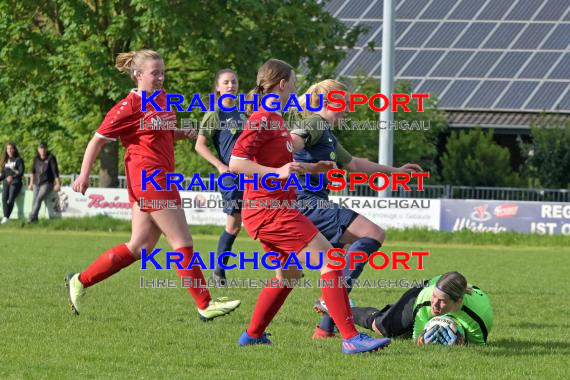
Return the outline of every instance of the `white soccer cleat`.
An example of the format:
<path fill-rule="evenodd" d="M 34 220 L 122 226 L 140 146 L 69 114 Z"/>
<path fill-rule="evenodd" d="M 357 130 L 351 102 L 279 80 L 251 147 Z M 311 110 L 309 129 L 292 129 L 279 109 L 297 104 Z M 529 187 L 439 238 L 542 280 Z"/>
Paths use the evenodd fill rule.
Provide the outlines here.
<path fill-rule="evenodd" d="M 198 309 L 199 316 L 202 321 L 209 321 L 214 319 L 218 317 L 226 315 L 230 313 L 240 306 L 241 302 L 240 300 L 230 300 L 226 297 L 222 297 L 211 301 L 206 309 Z"/>
<path fill-rule="evenodd" d="M 65 282 L 68 293 L 68 300 L 71 307 L 72 312 L 76 315 L 80 315 L 80 303 L 82 298 L 85 294 L 85 290 L 83 284 L 79 280 L 79 273 L 68 273 L 65 278 Z"/>

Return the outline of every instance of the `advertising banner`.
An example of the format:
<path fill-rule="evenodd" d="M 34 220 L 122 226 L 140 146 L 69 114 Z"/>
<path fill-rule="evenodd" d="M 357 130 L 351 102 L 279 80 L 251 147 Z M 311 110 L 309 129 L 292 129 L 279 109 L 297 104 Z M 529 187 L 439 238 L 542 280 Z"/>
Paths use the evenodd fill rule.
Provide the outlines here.
<path fill-rule="evenodd" d="M 570 235 L 570 204 L 552 202 L 548 203 L 536 202 L 433 199 L 333 196 L 329 199 L 344 208 L 349 208 L 361 214 L 383 228 L 393 228 L 400 229 L 417 227 L 448 231 L 458 231 L 466 229 L 478 232 L 494 232 L 515 231 L 525 233 L 556 234 Z M 73 192 L 70 187 L 63 187 L 59 193 L 53 193 L 48 196 L 40 212 L 40 218 L 77 217 L 103 215 L 126 220 L 131 219 L 131 208 L 126 189 L 89 188 L 85 195 Z M 188 223 L 192 225 L 225 225 L 227 216 L 223 212 L 221 195 L 217 192 L 180 191 L 182 203 Z M 31 191 L 22 191 L 17 200 L 11 219 L 25 219 L 30 212 L 33 195 Z"/>
<path fill-rule="evenodd" d="M 422 227 L 438 229 L 440 222 L 440 200 L 428 199 L 385 198 L 334 196 L 330 199 L 342 207 L 353 209 L 366 217 L 383 228 L 399 228 Z M 54 196 L 53 203 L 58 217 L 74 217 L 103 215 L 123 219 L 130 219 L 131 213 L 127 189 L 89 188 L 85 195 L 73 192 L 70 187 L 63 187 L 58 196 Z M 192 225 L 225 225 L 226 217 L 220 203 L 222 199 L 218 192 L 203 192 L 181 191 L 182 205 L 184 209 L 188 223 Z"/>
<path fill-rule="evenodd" d="M 342 207 L 347 207 L 361 214 L 378 225 L 383 228 L 394 228 L 398 229 L 413 228 L 426 228 L 438 230 L 440 225 L 440 199 L 398 198 L 385 198 L 363 197 L 331 196 L 330 199 Z"/>
<path fill-rule="evenodd" d="M 525 233 L 556 234 L 570 234 L 570 203 L 556 203 L 504 201 L 469 200 L 441 200 L 441 230 L 450 231 L 458 231 L 466 229 L 478 232 L 497 232 L 514 231 Z"/>

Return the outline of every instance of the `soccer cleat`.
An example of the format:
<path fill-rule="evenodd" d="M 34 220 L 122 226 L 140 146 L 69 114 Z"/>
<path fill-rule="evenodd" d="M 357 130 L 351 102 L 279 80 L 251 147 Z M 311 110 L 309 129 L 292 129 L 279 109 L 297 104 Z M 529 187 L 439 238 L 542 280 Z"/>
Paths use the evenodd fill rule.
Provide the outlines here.
<path fill-rule="evenodd" d="M 80 305 L 81 299 L 85 294 L 85 290 L 83 284 L 79 280 L 79 273 L 68 273 L 65 278 L 65 284 L 68 291 L 68 300 L 71 307 L 72 312 L 76 315 L 80 315 Z"/>
<path fill-rule="evenodd" d="M 314 311 L 320 314 L 328 314 L 328 309 L 326 306 L 325 301 L 320 298 L 314 303 L 313 307 Z"/>
<path fill-rule="evenodd" d="M 313 307 L 314 311 L 320 314 L 328 314 L 328 309 L 325 302 L 322 298 L 319 298 L 315 303 Z M 353 300 L 349 298 L 349 304 L 351 308 L 356 306 L 356 304 Z"/>
<path fill-rule="evenodd" d="M 202 321 L 209 321 L 214 319 L 218 317 L 226 315 L 230 313 L 240 306 L 241 302 L 240 300 L 230 300 L 226 297 L 222 297 L 215 300 L 211 301 L 206 309 L 198 309 L 199 316 Z"/>
<path fill-rule="evenodd" d="M 338 336 L 333 332 L 329 332 L 317 326 L 313 334 L 312 339 L 315 340 L 321 340 L 331 338 L 335 338 Z"/>
<path fill-rule="evenodd" d="M 363 333 L 360 333 L 354 337 L 350 339 L 343 339 L 342 348 L 342 352 L 346 354 L 353 354 L 367 352 L 373 352 L 386 347 L 391 343 L 391 339 L 385 338 L 373 338 Z"/>
<path fill-rule="evenodd" d="M 248 335 L 247 331 L 244 331 L 242 335 L 240 336 L 239 343 L 240 346 L 255 345 L 271 345 L 272 343 L 270 339 L 267 337 L 271 335 L 272 334 L 267 333 L 263 333 L 263 335 L 259 338 L 254 338 Z"/>
<path fill-rule="evenodd" d="M 0 224 L 7 224 L 9 221 L 9 219 L 5 217 L 4 216 L 0 222 Z"/>

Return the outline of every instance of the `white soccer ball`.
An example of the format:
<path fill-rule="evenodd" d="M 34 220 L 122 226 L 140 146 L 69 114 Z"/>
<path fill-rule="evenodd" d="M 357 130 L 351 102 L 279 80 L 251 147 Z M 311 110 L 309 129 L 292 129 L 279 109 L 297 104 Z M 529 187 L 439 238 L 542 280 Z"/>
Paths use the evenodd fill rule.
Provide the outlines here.
<path fill-rule="evenodd" d="M 454 344 L 463 344 L 464 340 L 464 331 L 460 324 L 452 317 L 444 315 L 442 316 L 437 316 L 430 319 L 426 325 L 422 334 L 422 336 L 428 331 L 437 325 L 451 329 L 455 334 L 457 336 L 457 340 Z"/>

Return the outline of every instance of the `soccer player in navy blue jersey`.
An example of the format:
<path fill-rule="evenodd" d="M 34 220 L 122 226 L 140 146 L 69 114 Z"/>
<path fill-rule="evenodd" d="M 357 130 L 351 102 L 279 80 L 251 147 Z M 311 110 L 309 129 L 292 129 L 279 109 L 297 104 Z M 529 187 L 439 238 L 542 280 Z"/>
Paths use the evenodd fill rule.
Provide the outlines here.
<path fill-rule="evenodd" d="M 346 116 L 346 110 L 336 112 L 327 109 L 328 103 L 327 94 L 332 91 L 349 91 L 345 85 L 335 80 L 328 79 L 311 86 L 305 94 L 310 94 L 311 107 L 318 107 L 319 94 L 323 94 L 323 106 L 321 110 L 314 113 L 306 110 L 305 96 L 300 97 L 300 104 L 303 110 L 302 128 L 296 129 L 291 132 L 295 151 L 294 161 L 313 163 L 325 160 L 335 161 L 338 167 L 354 172 L 360 172 L 371 175 L 380 171 L 385 174 L 407 172 L 421 172 L 422 168 L 415 164 L 409 163 L 397 168 L 372 162 L 364 158 L 353 157 L 338 141 L 331 130 L 326 125 L 325 121 L 335 123 Z M 317 205 L 319 200 L 328 200 L 327 177 L 323 176 L 323 185 L 319 191 L 306 190 L 305 176 L 298 176 L 304 191 L 297 191 L 298 199 L 308 201 L 313 207 L 302 209 L 303 214 L 307 216 L 330 242 L 334 246 L 340 248 L 350 244 L 347 252 L 364 252 L 369 255 L 377 251 L 381 246 L 385 238 L 385 231 L 365 217 L 350 209 L 340 208 L 336 203 L 332 209 L 319 209 Z M 323 312 L 323 316 L 313 335 L 314 339 L 334 337 L 334 326 L 333 322 L 326 313 L 326 304 L 320 299 L 315 305 L 316 311 Z M 365 263 L 358 263 L 354 271 L 345 271 L 345 275 L 353 279 L 358 277 L 364 268 Z M 311 183 L 315 188 L 319 183 L 318 174 L 311 174 Z"/>
<path fill-rule="evenodd" d="M 253 100 L 257 96 L 257 105 L 265 108 L 254 112 L 252 104 L 248 104 L 249 119 L 246 128 L 237 141 L 232 154 L 229 167 L 233 172 L 243 174 L 250 178 L 257 174 L 261 177 L 269 173 L 276 173 L 281 187 L 275 191 L 247 182 L 243 199 L 254 203 L 292 201 L 297 198 L 294 189 L 282 187 L 292 172 L 298 174 L 328 171 L 335 165 L 331 162 L 305 163 L 293 162 L 293 144 L 291 134 L 287 131 L 280 111 L 267 111 L 268 101 L 262 97 L 273 93 L 280 102 L 296 92 L 296 78 L 292 65 L 277 59 L 269 59 L 258 71 L 255 88 L 248 94 L 248 100 Z M 259 240 L 265 252 L 274 252 L 284 259 L 301 252 L 309 252 L 306 260 L 301 257 L 301 262 L 309 261 L 316 263 L 320 252 L 328 252 L 333 247 L 307 217 L 297 209 L 279 208 L 249 207 L 249 202 L 242 210 L 244 225 L 252 238 Z M 340 283 L 343 271 L 330 267 L 331 259 L 326 255 L 320 263 L 321 281 L 330 281 L 331 286 L 322 287 L 321 292 L 343 338 L 342 352 L 348 354 L 376 351 L 390 344 L 390 339 L 374 339 L 357 331 L 354 325 L 347 293 Z M 266 330 L 292 290 L 282 282 L 279 286 L 268 286 L 263 288 L 258 299 L 248 328 L 244 331 L 239 340 L 240 346 L 272 344 Z M 302 274 L 298 267 L 281 268 L 276 268 L 276 281 L 299 278 Z M 275 125 L 279 128 L 266 128 L 262 125 Z"/>
<path fill-rule="evenodd" d="M 218 170 L 219 174 L 228 172 L 231 153 L 238 138 L 242 132 L 244 124 L 247 119 L 245 112 L 241 112 L 237 109 L 233 111 L 226 112 L 217 107 L 213 111 L 206 113 L 202 122 L 195 148 L 198 153 Z M 224 186 L 236 185 L 236 190 L 220 190 L 222 197 L 230 205 L 223 210 L 227 215 L 225 230 L 220 237 L 217 249 L 218 255 L 226 251 L 231 251 L 234 242 L 241 229 L 242 219 L 241 215 L 240 202 L 243 198 L 243 191 L 240 191 L 238 181 L 226 176 L 223 181 Z M 237 74 L 229 69 L 224 69 L 217 72 L 215 77 L 212 91 L 215 95 L 216 104 L 220 96 L 226 94 L 237 95 L 239 86 Z M 226 279 L 225 270 L 217 265 L 212 277 L 218 281 Z M 235 101 L 229 97 L 222 100 L 224 107 L 230 108 L 235 106 Z M 212 143 L 216 151 L 217 156 L 208 148 L 208 143 Z M 230 256 L 225 256 L 222 260 L 226 266 Z"/>

